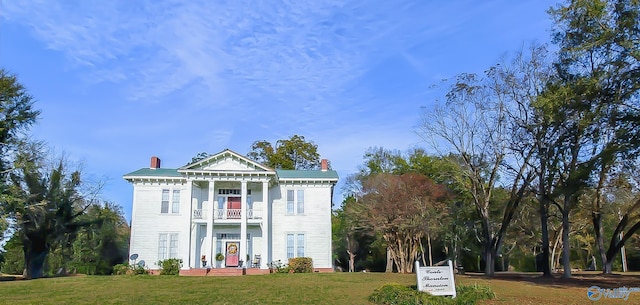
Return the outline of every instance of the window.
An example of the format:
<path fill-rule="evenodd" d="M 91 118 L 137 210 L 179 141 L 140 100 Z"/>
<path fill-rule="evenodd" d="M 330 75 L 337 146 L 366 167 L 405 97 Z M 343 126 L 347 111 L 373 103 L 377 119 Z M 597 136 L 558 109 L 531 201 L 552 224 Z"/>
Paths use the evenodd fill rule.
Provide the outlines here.
<path fill-rule="evenodd" d="M 304 212 L 304 190 L 298 190 L 297 193 L 297 214 L 303 214 Z"/>
<path fill-rule="evenodd" d="M 169 190 L 167 189 L 163 189 L 162 192 L 161 209 L 161 213 L 168 213 L 169 209 Z"/>
<path fill-rule="evenodd" d="M 297 237 L 297 244 L 296 246 L 297 250 L 297 254 L 296 252 L 297 257 L 304 257 L 305 253 L 304 255 L 304 234 L 298 234 Z"/>
<path fill-rule="evenodd" d="M 287 202 L 286 211 L 287 215 L 292 215 L 294 212 L 294 191 L 292 190 L 287 190 L 287 193 L 286 198 Z"/>
<path fill-rule="evenodd" d="M 164 260 L 170 258 L 178 258 L 178 241 L 179 233 L 159 233 L 158 250 L 158 260 Z"/>
<path fill-rule="evenodd" d="M 289 232 L 286 236 L 286 250 L 287 258 L 301 257 L 305 257 L 305 234 L 301 233 L 295 234 Z"/>
<path fill-rule="evenodd" d="M 294 257 L 294 234 L 287 234 L 287 239 L 286 243 L 287 247 L 286 251 L 287 253 L 287 258 L 289 259 Z"/>
<path fill-rule="evenodd" d="M 179 213 L 180 199 L 180 190 L 173 190 L 172 205 L 172 213 Z"/>
<path fill-rule="evenodd" d="M 167 233 L 161 233 L 159 234 L 158 253 L 158 260 L 163 260 L 167 258 Z"/>
<path fill-rule="evenodd" d="M 171 233 L 170 235 L 169 254 L 169 258 L 177 258 L 178 256 L 178 233 Z"/>

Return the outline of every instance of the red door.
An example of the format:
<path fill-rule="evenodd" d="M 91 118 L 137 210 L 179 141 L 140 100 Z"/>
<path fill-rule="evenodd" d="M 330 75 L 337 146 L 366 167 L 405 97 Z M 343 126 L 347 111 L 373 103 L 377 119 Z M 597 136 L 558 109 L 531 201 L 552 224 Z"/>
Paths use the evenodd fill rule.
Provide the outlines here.
<path fill-rule="evenodd" d="M 237 242 L 227 242 L 226 245 L 226 250 L 225 265 L 228 267 L 237 267 L 239 262 L 239 243 Z"/>
<path fill-rule="evenodd" d="M 240 219 L 241 199 L 241 197 L 228 197 L 227 204 L 227 219 Z"/>

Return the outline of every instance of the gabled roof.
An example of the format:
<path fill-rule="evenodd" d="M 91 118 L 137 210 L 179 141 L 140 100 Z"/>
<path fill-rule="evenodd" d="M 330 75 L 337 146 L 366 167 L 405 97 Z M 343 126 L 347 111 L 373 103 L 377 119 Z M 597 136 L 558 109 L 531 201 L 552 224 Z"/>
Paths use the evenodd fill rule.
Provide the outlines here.
<path fill-rule="evenodd" d="M 252 160 L 244 156 L 229 149 L 226 149 L 221 152 L 210 156 L 204 159 L 194 163 L 188 164 L 178 169 L 178 172 L 184 172 L 198 170 L 207 170 L 209 166 L 214 166 L 227 159 L 231 159 L 235 161 L 235 163 L 245 166 L 247 171 L 264 171 L 273 172 L 274 170 L 270 168 Z M 238 169 L 234 169 L 234 171 L 238 171 Z"/>

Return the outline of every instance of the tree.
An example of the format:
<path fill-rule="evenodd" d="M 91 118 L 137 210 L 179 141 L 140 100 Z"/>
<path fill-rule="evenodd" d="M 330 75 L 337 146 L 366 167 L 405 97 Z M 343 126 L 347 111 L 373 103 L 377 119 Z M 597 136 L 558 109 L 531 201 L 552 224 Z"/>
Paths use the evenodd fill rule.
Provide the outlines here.
<path fill-rule="evenodd" d="M 317 146 L 314 142 L 305 140 L 304 136 L 294 135 L 287 139 L 276 140 L 275 147 L 266 140 L 258 141 L 253 143 L 247 157 L 255 161 L 275 169 L 296 170 L 308 170 L 318 168 L 320 164 L 319 155 L 317 151 Z"/>
<path fill-rule="evenodd" d="M 192 157 L 191 162 L 188 164 L 192 164 L 205 159 L 210 156 L 210 154 L 206 152 L 201 152 L 196 155 L 197 156 Z"/>
<path fill-rule="evenodd" d="M 81 186 L 80 171 L 68 172 L 68 166 L 63 159 L 57 160 L 50 170 L 43 164 L 42 151 L 31 145 L 19 152 L 16 162 L 18 170 L 12 171 L 10 177 L 12 183 L 8 189 L 9 195 L 6 204 L 9 217 L 15 220 L 18 229 L 16 233 L 20 236 L 23 246 L 27 278 L 38 278 L 44 276 L 44 267 L 45 259 L 54 245 L 70 246 L 79 228 L 91 222 L 82 222 L 77 218 L 83 214 L 89 204 L 79 192 Z"/>
<path fill-rule="evenodd" d="M 77 237 L 73 245 L 73 259 L 71 264 L 79 273 L 92 274 L 107 275 L 111 274 L 114 265 L 128 261 L 128 257 L 129 237 L 130 231 L 121 207 L 113 203 L 105 202 L 103 204 L 92 204 L 80 218 L 84 221 L 90 224 L 80 229 L 77 233 Z"/>
<path fill-rule="evenodd" d="M 33 107 L 33 97 L 29 94 L 24 86 L 18 82 L 17 77 L 0 68 L 0 196 L 4 197 L 8 196 L 7 191 L 6 180 L 11 169 L 12 162 L 17 146 L 24 140 L 26 131 L 34 124 L 40 112 Z M 5 232 L 9 225 L 6 208 L 5 199 L 0 199 L 0 242 L 5 236 Z"/>
<path fill-rule="evenodd" d="M 512 78 L 517 75 L 509 70 L 510 65 L 496 65 L 486 71 L 484 78 L 474 74 L 460 74 L 446 95 L 446 102 L 439 105 L 432 111 L 424 113 L 422 123 L 419 127 L 419 134 L 439 152 L 442 158 L 454 154 L 461 170 L 462 184 L 468 195 L 472 198 L 480 226 L 480 241 L 483 247 L 482 256 L 485 262 L 485 275 L 492 276 L 495 270 L 495 261 L 499 253 L 510 222 L 514 218 L 534 176 L 529 162 L 533 153 L 531 148 L 522 146 L 511 138 L 515 123 L 513 110 L 525 99 L 529 98 L 527 91 L 517 86 L 521 82 L 514 82 Z M 499 216 L 493 216 L 491 212 L 496 203 L 493 199 L 496 189 L 501 188 L 501 182 L 508 191 L 509 197 Z"/>
<path fill-rule="evenodd" d="M 380 234 L 388 246 L 391 257 L 399 273 L 412 273 L 414 262 L 420 249 L 420 242 L 427 232 L 425 226 L 430 220 L 425 213 L 426 210 L 435 210 L 442 209 L 442 203 L 447 194 L 446 189 L 434 183 L 424 175 L 412 174 L 397 175 L 389 174 L 378 174 L 367 177 L 363 182 L 363 192 L 357 202 L 363 217 L 362 221 L 371 229 Z"/>
<path fill-rule="evenodd" d="M 576 203 L 578 195 L 593 182 L 601 188 L 607 176 L 619 160 L 634 160 L 640 147 L 638 93 L 640 89 L 640 55 L 638 42 L 640 38 L 640 2 L 627 0 L 607 1 L 600 0 L 594 1 L 576 0 L 567 2 L 548 11 L 555 22 L 554 40 L 560 48 L 556 65 L 560 79 L 549 87 L 549 98 L 544 100 L 545 111 L 557 125 L 565 127 L 555 148 L 559 152 L 564 154 L 562 165 L 566 174 L 559 177 L 560 187 L 556 195 L 561 196 L 563 212 L 564 276 L 570 278 L 569 243 L 568 237 L 569 225 L 569 208 Z M 611 272 L 605 267 L 610 265 L 604 248 L 601 206 L 603 201 L 596 199 L 593 203 L 592 219 L 600 254 L 606 273 Z M 558 117 L 557 111 L 565 112 Z"/>

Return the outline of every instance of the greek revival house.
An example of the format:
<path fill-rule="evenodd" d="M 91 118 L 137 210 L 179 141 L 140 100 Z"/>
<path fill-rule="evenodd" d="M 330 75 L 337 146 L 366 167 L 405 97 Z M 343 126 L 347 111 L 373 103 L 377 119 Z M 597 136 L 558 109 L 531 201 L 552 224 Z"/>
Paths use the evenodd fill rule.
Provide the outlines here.
<path fill-rule="evenodd" d="M 290 257 L 311 257 L 316 271 L 332 271 L 331 218 L 333 189 L 338 180 L 337 172 L 327 169 L 327 160 L 322 160 L 321 170 L 276 170 L 266 167 L 230 150 L 225 150 L 202 160 L 177 169 L 161 168 L 158 157 L 151 157 L 151 166 L 127 174 L 123 177 L 133 185 L 133 195 L 130 254 L 138 254 L 138 260 L 144 260 L 150 269 L 159 269 L 158 261 L 170 258 L 183 259 L 182 271 L 199 268 L 243 268 L 267 269 L 270 262 L 279 261 L 286 263 Z"/>

